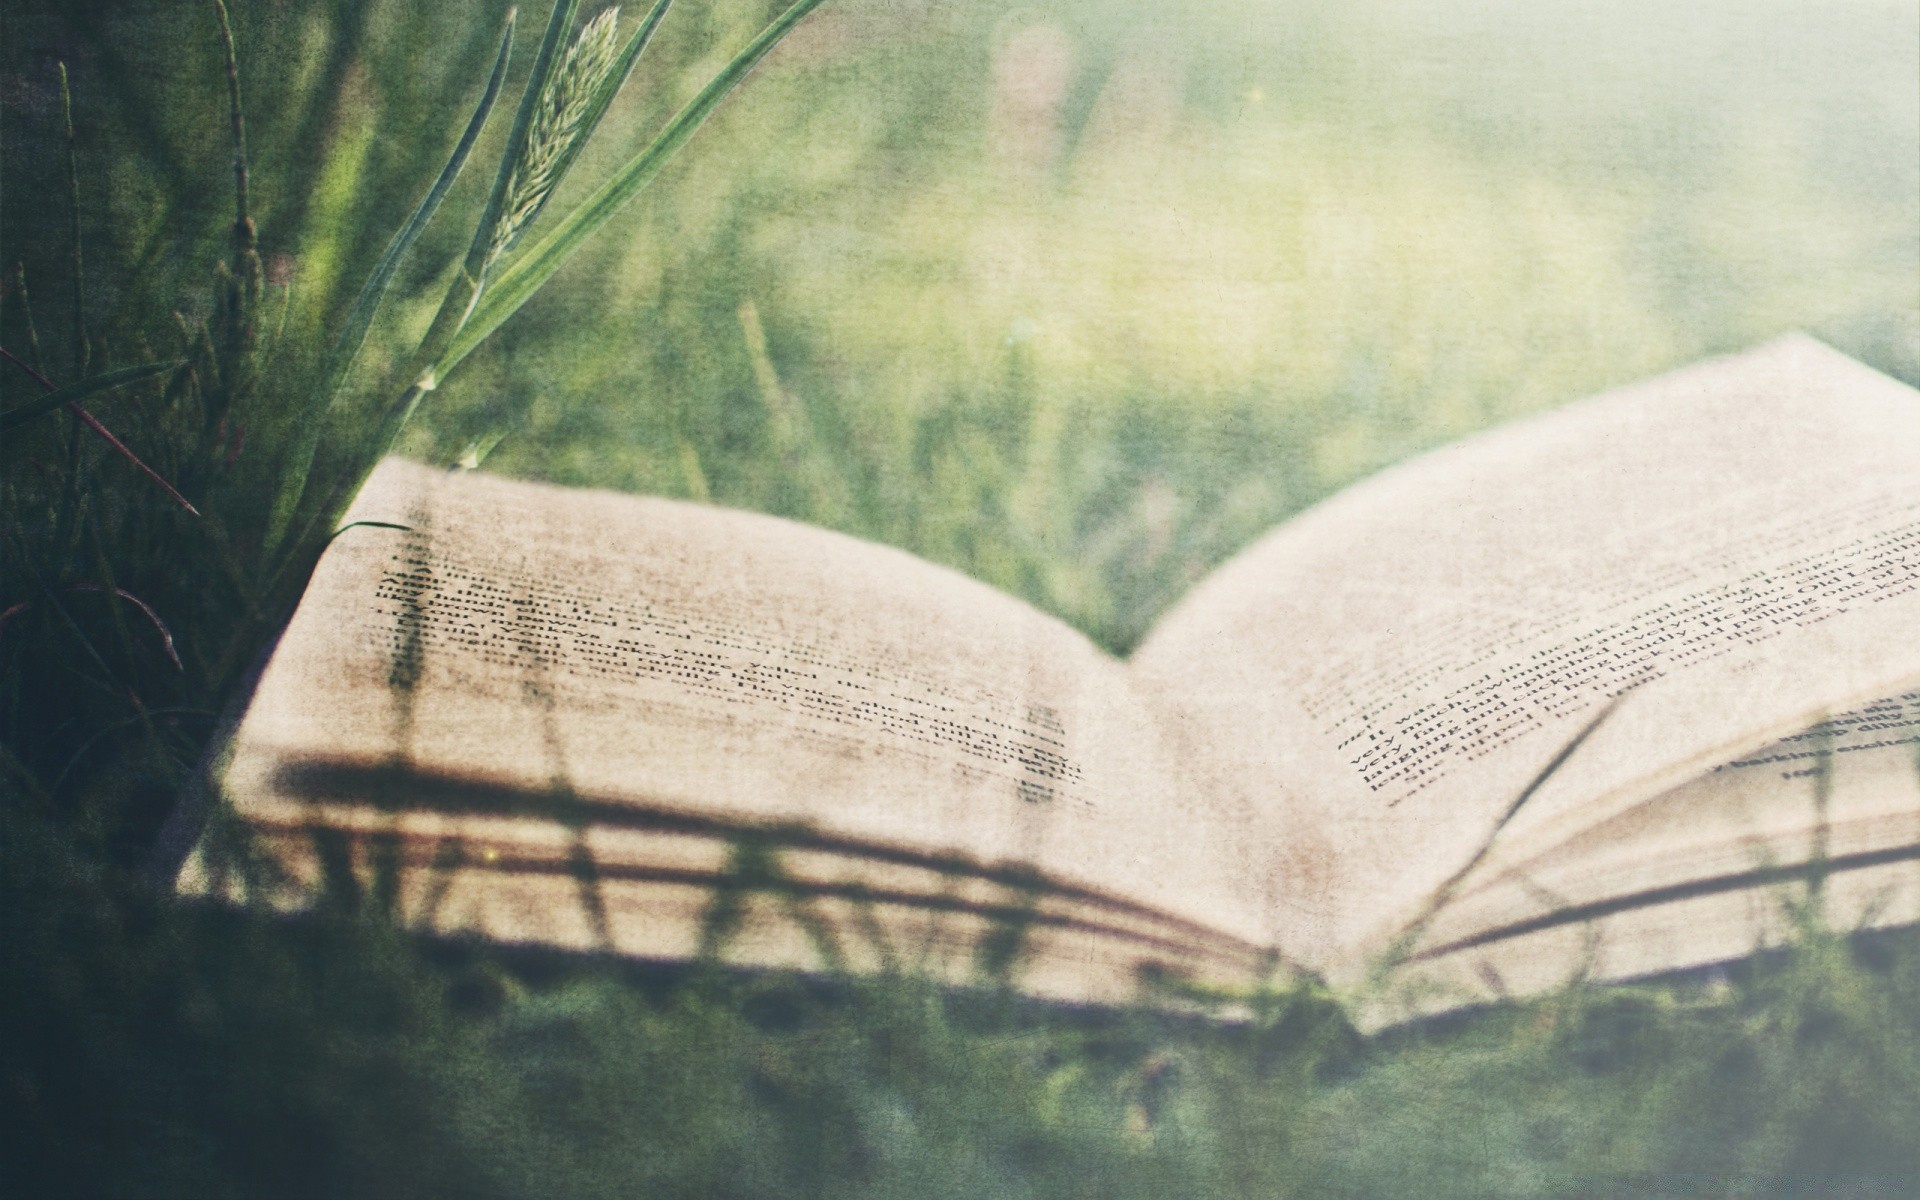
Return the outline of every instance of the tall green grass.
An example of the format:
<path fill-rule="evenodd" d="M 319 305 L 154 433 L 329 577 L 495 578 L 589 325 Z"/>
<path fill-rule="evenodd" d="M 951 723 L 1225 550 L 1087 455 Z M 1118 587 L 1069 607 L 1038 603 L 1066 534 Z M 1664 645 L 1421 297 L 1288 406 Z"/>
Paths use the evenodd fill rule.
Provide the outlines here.
<path fill-rule="evenodd" d="M 1907 1194 L 1919 1185 L 1920 947 L 1906 934 L 1849 942 L 1811 921 L 1793 948 L 1708 982 L 1569 995 L 1367 1041 L 1312 990 L 1269 997 L 1251 1024 L 1200 1024 L 1150 1012 L 1066 1013 L 913 981 L 641 976 L 619 965 L 414 943 L 368 914 L 295 923 L 176 907 L 140 881 L 158 826 L 324 535 L 326 512 L 394 431 L 406 453 L 573 483 L 679 494 L 795 516 L 902 546 L 1020 594 L 1124 652 L 1187 587 L 1268 526 L 1378 467 L 1476 428 L 1796 326 L 1920 382 L 1920 142 L 1908 5 L 1615 7 L 1601 17 L 1513 3 L 1242 6 L 1073 0 L 1020 8 L 835 2 L 799 27 L 670 165 L 646 147 L 775 13 L 763 0 L 676 5 L 591 138 L 549 162 L 550 194 L 513 197 L 514 117 L 549 13 L 530 8 L 464 170 L 434 195 L 498 63 L 506 8 L 337 0 L 307 7 L 236 3 L 230 14 L 249 174 L 238 209 L 228 69 L 216 8 L 11 6 L 0 51 L 7 187 L 0 213 L 0 339 L 65 394 L 3 363 L 0 834 L 0 1066 L 9 1193 L 62 1195 L 631 1195 L 1082 1196 Z M 545 269 L 492 258 L 500 214 L 546 208 L 509 256 L 593 242 L 483 343 L 473 339 Z M 76 400 L 204 515 L 195 517 L 62 408 Z"/>

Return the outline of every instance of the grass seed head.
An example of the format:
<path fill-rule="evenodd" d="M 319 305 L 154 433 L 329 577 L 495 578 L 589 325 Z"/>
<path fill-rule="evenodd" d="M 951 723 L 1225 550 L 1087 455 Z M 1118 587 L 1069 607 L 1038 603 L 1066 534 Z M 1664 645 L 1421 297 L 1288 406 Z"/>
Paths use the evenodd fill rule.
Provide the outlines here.
<path fill-rule="evenodd" d="M 529 128 L 527 150 L 511 174 L 502 216 L 495 229 L 488 257 L 489 266 L 500 259 L 530 226 L 552 193 L 591 107 L 591 99 L 612 67 L 617 51 L 618 6 L 603 9 L 582 28 L 546 85 Z"/>

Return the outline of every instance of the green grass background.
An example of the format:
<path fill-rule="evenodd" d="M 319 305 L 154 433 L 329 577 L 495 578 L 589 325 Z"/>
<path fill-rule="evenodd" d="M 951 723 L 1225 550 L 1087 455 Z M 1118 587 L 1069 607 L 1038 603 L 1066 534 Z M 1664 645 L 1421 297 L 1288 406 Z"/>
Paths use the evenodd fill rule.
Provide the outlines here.
<path fill-rule="evenodd" d="M 1020 595 L 1123 653 L 1197 580 L 1272 524 L 1380 467 L 1478 428 L 1799 327 L 1908 382 L 1920 382 L 1920 15 L 1904 1 L 1522 4 L 1518 0 L 982 4 L 833 0 L 776 53 L 645 196 L 429 400 L 405 450 L 561 482 L 682 495 L 797 517 L 903 547 Z M 1913 1194 L 1920 1191 L 1920 954 L 1909 936 L 1849 945 L 1810 926 L 1797 951 L 1679 991 L 1572 993 L 1458 1026 L 1363 1042 L 1317 993 L 1277 995 L 1253 1025 L 1222 1027 L 1142 1013 L 1066 1015 L 891 979 L 823 989 L 797 980 L 637 980 L 610 964 L 504 964 L 473 947 L 423 951 L 364 916 L 286 926 L 171 907 L 131 874 L 249 649 L 219 641 L 238 615 L 213 550 L 189 551 L 139 478 L 46 420 L 6 444 L 9 600 L 41 573 L 114 578 L 163 604 L 188 666 L 176 681 L 125 631 L 88 666 L 88 633 L 127 617 L 71 601 L 71 631 L 38 609 L 0 632 L 7 723 L 4 941 L 6 1166 L 22 1195 L 1252 1196 Z M 3 15 L 0 345 L 28 344 L 14 264 L 24 268 L 45 361 L 70 381 L 78 356 L 55 61 L 72 71 L 87 285 L 78 307 L 92 370 L 168 355 L 202 318 L 230 216 L 222 66 L 210 8 L 184 3 L 19 4 Z M 235 4 L 273 348 L 243 446 L 208 493 L 232 511 L 265 504 L 280 464 L 277 420 L 383 245 L 435 172 L 483 78 L 502 5 Z M 682 1 L 558 203 L 582 195 L 768 16 L 758 0 Z M 347 446 L 387 395 L 382 373 L 426 324 L 465 233 L 450 219 L 417 248 L 335 434 Z M 152 401 L 128 394 L 94 406 L 165 474 L 175 467 Z M 72 562 L 36 557 L 42 509 L 94 533 Z M 484 185 L 466 178 L 448 208 L 471 219 Z M 33 391 L 0 375 L 7 407 Z"/>

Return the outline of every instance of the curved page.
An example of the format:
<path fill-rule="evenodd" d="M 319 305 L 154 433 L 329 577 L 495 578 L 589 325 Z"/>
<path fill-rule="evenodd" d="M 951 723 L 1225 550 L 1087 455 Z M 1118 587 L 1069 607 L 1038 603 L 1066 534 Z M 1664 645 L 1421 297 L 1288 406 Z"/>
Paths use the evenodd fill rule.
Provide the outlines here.
<path fill-rule="evenodd" d="M 616 948 L 673 956 L 696 949 L 695 895 L 739 866 L 743 830 L 785 855 L 779 868 L 802 885 L 926 898 L 971 911 L 1035 891 L 1022 883 L 1036 872 L 1100 914 L 1073 927 L 1147 924 L 1162 939 L 1246 931 L 1195 799 L 1169 790 L 1158 741 L 1121 667 L 1073 630 L 985 586 L 897 551 L 773 518 L 680 503 L 438 472 L 393 459 L 377 470 L 322 563 L 263 677 L 236 740 L 225 786 L 241 816 L 283 843 L 315 821 L 362 839 L 384 835 L 421 867 L 456 839 L 468 843 L 447 887 L 415 880 L 435 925 L 579 945 L 608 940 L 609 914 L 525 899 L 638 870 L 653 884 L 684 884 L 672 915 L 612 923 Z M 1002 900 L 946 901 L 989 876 Z M 501 861 L 525 867 L 508 885 Z"/>
<path fill-rule="evenodd" d="M 1790 937 L 1799 923 L 1815 919 L 1840 932 L 1920 920 L 1920 691 L 1910 691 L 1834 717 L 1807 731 L 1758 749 L 1534 855 L 1519 842 L 1483 859 L 1423 928 L 1396 980 L 1414 1012 L 1484 1001 L 1578 979 L 1620 979 L 1725 961 Z"/>
<path fill-rule="evenodd" d="M 1817 714 L 1889 694 L 1920 673 L 1920 395 L 1801 336 L 1614 392 L 1445 448 L 1352 489 L 1273 533 L 1227 565 L 1165 621 L 1134 658 L 1144 692 L 1160 698 L 1169 727 L 1191 747 L 1196 785 L 1275 833 L 1270 868 L 1283 950 L 1324 964 L 1411 916 L 1485 845 L 1516 801 L 1614 697 L 1625 698 L 1514 814 L 1502 836 L 1568 835 L 1722 762 L 1735 749 L 1793 732 Z"/>

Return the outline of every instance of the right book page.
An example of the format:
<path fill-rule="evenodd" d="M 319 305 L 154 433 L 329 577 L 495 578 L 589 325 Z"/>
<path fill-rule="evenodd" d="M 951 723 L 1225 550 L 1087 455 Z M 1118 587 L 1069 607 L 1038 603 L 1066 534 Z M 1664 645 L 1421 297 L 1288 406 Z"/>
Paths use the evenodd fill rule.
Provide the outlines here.
<path fill-rule="evenodd" d="M 1911 690 L 1847 712 L 1756 750 L 1552 845 L 1506 844 L 1478 863 L 1410 943 L 1395 988 L 1415 1011 L 1561 985 L 1574 978 L 1617 979 L 1671 971 L 1745 956 L 1759 945 L 1783 941 L 1808 916 L 1840 931 L 1920 920 L 1920 690 Z"/>
<path fill-rule="evenodd" d="M 1337 966 L 1411 918 L 1494 837 L 1536 845 L 1568 838 L 1827 712 L 1897 692 L 1920 673 L 1920 394 L 1801 336 L 1612 392 L 1455 445 L 1378 476 L 1278 529 L 1224 567 L 1169 616 L 1135 655 L 1132 668 L 1183 752 L 1192 787 L 1230 809 L 1249 832 L 1245 852 L 1265 859 L 1267 919 L 1284 952 L 1308 966 Z M 1529 795 L 1529 786 L 1591 725 L 1591 734 Z"/>

